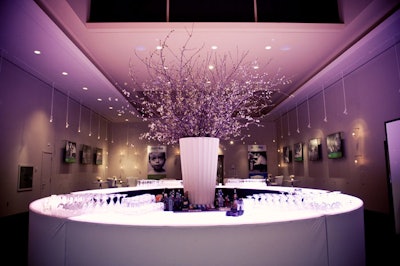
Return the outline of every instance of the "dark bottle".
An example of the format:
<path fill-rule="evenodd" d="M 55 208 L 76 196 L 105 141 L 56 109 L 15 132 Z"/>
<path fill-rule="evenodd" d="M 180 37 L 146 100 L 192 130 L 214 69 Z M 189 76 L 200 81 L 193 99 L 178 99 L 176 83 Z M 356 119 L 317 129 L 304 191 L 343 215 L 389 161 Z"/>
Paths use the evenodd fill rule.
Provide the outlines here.
<path fill-rule="evenodd" d="M 231 211 L 236 212 L 238 209 L 238 200 L 236 190 L 235 188 L 234 191 L 233 200 L 231 206 Z"/>
<path fill-rule="evenodd" d="M 219 208 L 223 208 L 224 206 L 224 202 L 223 193 L 221 189 L 219 189 L 218 192 L 218 196 L 217 200 L 218 202 L 218 206 Z"/>
<path fill-rule="evenodd" d="M 181 211 L 182 209 L 182 197 L 180 192 L 179 189 L 176 193 L 175 198 L 173 210 L 176 211 Z"/>
<path fill-rule="evenodd" d="M 173 211 L 175 198 L 175 193 L 173 189 L 170 193 L 170 195 L 168 199 L 168 211 Z"/>
<path fill-rule="evenodd" d="M 163 199 L 164 207 L 164 211 L 168 211 L 169 205 L 168 207 L 169 201 L 168 194 L 166 193 L 164 193 Z"/>
<path fill-rule="evenodd" d="M 189 206 L 190 204 L 189 200 L 188 191 L 185 191 L 184 194 L 182 201 L 182 210 L 185 211 L 189 210 Z"/>

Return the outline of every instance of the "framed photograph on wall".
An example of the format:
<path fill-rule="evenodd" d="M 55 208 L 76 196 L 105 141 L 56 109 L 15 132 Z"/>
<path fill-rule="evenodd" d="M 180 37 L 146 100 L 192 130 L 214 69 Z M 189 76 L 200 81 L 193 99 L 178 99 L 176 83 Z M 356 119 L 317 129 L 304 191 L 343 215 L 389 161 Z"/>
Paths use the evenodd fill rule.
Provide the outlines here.
<path fill-rule="evenodd" d="M 301 162 L 303 161 L 303 143 L 299 142 L 300 143 L 295 143 L 294 146 L 294 161 Z"/>
<path fill-rule="evenodd" d="M 333 159 L 342 158 L 343 156 L 343 143 L 340 131 L 327 136 L 326 140 L 327 142 L 327 148 L 328 158 Z"/>
<path fill-rule="evenodd" d="M 266 145 L 248 145 L 248 163 L 249 177 L 253 176 L 254 175 L 260 175 L 260 174 L 266 177 L 267 173 L 267 152 Z"/>
<path fill-rule="evenodd" d="M 316 161 L 321 159 L 321 141 L 319 138 L 309 139 L 308 150 L 309 161 Z"/>
<path fill-rule="evenodd" d="M 292 160 L 292 152 L 290 148 L 290 146 L 286 146 L 284 147 L 283 148 L 283 159 L 284 163 L 290 163 Z"/>
<path fill-rule="evenodd" d="M 81 164 L 88 164 L 92 163 L 93 159 L 92 149 L 91 146 L 83 144 L 82 146 L 81 157 Z"/>
<path fill-rule="evenodd" d="M 77 150 L 76 143 L 71 141 L 68 141 L 67 139 L 66 143 L 65 150 L 64 162 L 68 163 L 72 163 L 76 162 L 77 156 Z"/>
<path fill-rule="evenodd" d="M 103 150 L 100 148 L 96 148 L 95 151 L 95 158 L 94 158 L 96 166 L 97 165 L 101 165 L 103 161 L 102 159 L 103 157 Z"/>
<path fill-rule="evenodd" d="M 147 146 L 148 168 L 147 175 L 149 180 L 150 179 L 162 179 L 166 178 L 166 170 L 165 166 L 167 158 L 167 146 Z"/>
<path fill-rule="evenodd" d="M 34 167 L 32 166 L 19 165 L 18 180 L 18 187 L 17 191 L 27 191 L 32 190 L 33 179 Z"/>

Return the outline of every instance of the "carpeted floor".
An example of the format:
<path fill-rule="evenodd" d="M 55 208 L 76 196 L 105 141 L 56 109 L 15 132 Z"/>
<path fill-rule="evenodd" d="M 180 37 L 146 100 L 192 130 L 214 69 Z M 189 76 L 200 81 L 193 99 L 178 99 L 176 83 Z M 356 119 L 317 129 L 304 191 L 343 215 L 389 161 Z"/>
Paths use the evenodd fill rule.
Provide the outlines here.
<path fill-rule="evenodd" d="M 366 266 L 396 266 L 400 265 L 400 235 L 394 233 L 393 226 L 390 217 L 387 215 L 369 211 L 365 211 L 364 217 L 365 221 L 365 234 L 366 256 Z M 0 218 L 0 224 L 2 248 L 0 248 L 0 255 L 3 261 L 12 263 L 6 265 L 24 266 L 29 264 L 27 263 L 28 241 L 28 232 L 29 216 L 27 212 L 19 214 Z"/>

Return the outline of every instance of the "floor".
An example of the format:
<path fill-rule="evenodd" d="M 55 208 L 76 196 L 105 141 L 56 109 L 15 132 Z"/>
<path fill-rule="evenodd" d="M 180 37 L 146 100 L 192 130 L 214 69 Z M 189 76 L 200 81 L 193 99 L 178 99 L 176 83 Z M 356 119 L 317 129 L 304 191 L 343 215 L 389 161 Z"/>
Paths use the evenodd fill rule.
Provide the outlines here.
<path fill-rule="evenodd" d="M 366 266 L 379 266 L 383 265 L 388 266 L 393 265 L 400 266 L 400 235 L 393 233 L 393 227 L 391 224 L 391 220 L 388 215 L 378 213 L 369 211 L 365 211 L 365 229 L 366 259 Z M 28 229 L 29 217 L 27 212 L 7 217 L 0 218 L 0 238 L 2 241 L 2 248 L 0 248 L 0 255 L 3 261 L 12 261 L 9 265 L 23 266 L 28 265 L 27 261 L 28 241 Z"/>

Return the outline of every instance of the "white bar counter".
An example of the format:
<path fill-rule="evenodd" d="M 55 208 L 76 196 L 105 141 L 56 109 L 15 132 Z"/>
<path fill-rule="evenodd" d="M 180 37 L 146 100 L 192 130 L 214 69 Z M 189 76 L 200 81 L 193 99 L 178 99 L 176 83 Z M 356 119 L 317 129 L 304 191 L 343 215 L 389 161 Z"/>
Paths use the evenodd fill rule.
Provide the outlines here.
<path fill-rule="evenodd" d="M 317 204 L 312 207 L 300 207 L 295 204 L 261 204 L 245 198 L 244 215 L 236 217 L 226 216 L 225 211 L 183 212 L 155 211 L 138 214 L 127 213 L 124 209 L 117 206 L 101 211 L 83 213 L 79 215 L 65 217 L 48 213 L 44 207 L 48 198 L 39 199 L 31 203 L 29 217 L 29 265 L 34 266 L 80 265 L 113 266 L 135 265 L 212 266 L 248 266 L 257 265 L 324 266 L 365 265 L 364 221 L 363 202 L 357 198 L 346 194 L 334 193 L 335 202 L 340 202 L 340 206 L 327 208 Z M 123 193 L 129 190 L 142 188 L 124 188 L 100 189 L 96 191 L 87 191 L 77 193 Z M 334 194 L 308 189 L 308 193 L 324 196 Z M 291 191 L 281 187 L 273 187 L 279 191 Z"/>

